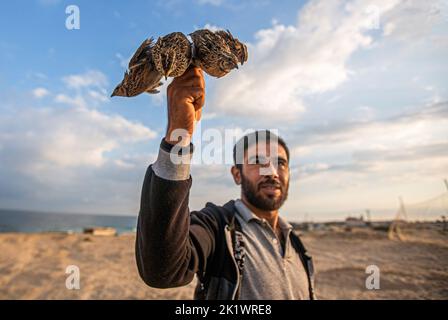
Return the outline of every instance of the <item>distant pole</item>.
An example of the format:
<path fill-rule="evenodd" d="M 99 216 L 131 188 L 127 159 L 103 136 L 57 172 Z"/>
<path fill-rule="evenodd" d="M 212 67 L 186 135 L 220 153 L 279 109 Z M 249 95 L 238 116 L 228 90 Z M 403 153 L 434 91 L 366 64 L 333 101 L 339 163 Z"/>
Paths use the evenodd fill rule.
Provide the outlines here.
<path fill-rule="evenodd" d="M 444 230 L 445 231 L 447 231 L 446 224 L 446 218 L 447 217 L 443 216 Z M 445 186 L 446 186 L 448 192 L 448 180 L 446 179 L 444 179 Z M 447 216 L 448 214 L 448 208 L 446 208 Z"/>
<path fill-rule="evenodd" d="M 370 209 L 366 209 L 366 214 L 367 222 L 369 222 L 370 224 L 371 220 Z"/>
<path fill-rule="evenodd" d="M 399 199 L 400 203 L 400 213 L 402 213 L 404 220 L 407 220 L 407 214 L 403 199 L 400 195 Z"/>

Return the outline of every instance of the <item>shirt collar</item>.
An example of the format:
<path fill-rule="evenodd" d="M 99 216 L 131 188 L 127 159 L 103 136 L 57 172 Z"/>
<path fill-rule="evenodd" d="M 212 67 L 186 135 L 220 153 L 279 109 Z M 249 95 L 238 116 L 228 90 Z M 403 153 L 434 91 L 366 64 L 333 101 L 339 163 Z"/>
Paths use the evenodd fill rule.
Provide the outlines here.
<path fill-rule="evenodd" d="M 253 220 L 257 220 L 261 222 L 262 220 L 251 211 L 244 203 L 241 199 L 237 199 L 235 202 L 235 206 L 239 215 L 244 221 L 246 223 L 248 223 Z M 284 230 L 293 229 L 292 225 L 285 220 L 284 220 L 279 214 L 278 221 L 280 228 Z"/>
<path fill-rule="evenodd" d="M 254 214 L 243 202 L 241 199 L 237 199 L 235 202 L 235 206 L 240 217 L 243 218 L 244 222 L 247 223 L 252 220 L 260 220 L 261 222 L 261 219 Z"/>

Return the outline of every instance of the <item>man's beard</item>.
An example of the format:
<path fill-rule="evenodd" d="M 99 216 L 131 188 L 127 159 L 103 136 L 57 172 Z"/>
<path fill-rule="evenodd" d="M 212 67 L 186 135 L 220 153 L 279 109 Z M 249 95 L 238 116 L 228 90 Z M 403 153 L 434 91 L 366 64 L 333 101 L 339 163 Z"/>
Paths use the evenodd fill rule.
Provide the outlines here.
<path fill-rule="evenodd" d="M 267 211 L 278 210 L 283 204 L 286 200 L 288 196 L 289 182 L 285 188 L 278 182 L 273 179 L 269 178 L 262 183 L 258 185 L 252 185 L 249 180 L 247 180 L 243 174 L 241 175 L 242 181 L 242 191 L 248 202 L 257 208 Z M 264 184 L 270 184 L 279 186 L 282 194 L 278 197 L 273 196 L 271 197 L 267 196 L 263 196 L 260 192 L 260 187 Z"/>

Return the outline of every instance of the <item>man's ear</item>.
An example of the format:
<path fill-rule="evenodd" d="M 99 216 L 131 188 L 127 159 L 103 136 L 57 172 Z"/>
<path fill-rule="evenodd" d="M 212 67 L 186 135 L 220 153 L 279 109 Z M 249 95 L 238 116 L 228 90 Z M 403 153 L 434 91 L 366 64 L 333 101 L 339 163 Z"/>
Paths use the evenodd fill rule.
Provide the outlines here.
<path fill-rule="evenodd" d="M 231 169 L 231 173 L 233 177 L 234 181 L 237 185 L 241 185 L 241 173 L 239 169 L 234 165 Z"/>

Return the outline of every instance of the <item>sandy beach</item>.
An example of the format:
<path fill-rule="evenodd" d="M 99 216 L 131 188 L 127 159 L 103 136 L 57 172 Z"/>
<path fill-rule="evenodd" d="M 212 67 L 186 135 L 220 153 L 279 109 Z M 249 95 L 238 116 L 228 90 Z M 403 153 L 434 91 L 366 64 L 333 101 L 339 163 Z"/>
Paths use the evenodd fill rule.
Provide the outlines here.
<path fill-rule="evenodd" d="M 135 234 L 105 237 L 82 234 L 46 233 L 35 234 L 4 233 L 0 235 L 0 299 L 192 299 L 195 282 L 185 287 L 161 290 L 148 287 L 140 279 L 137 272 L 134 256 Z M 422 225 L 406 228 L 406 241 L 388 240 L 386 232 L 367 229 L 353 230 L 349 232 L 342 230 L 326 230 L 302 233 L 302 239 L 315 260 L 316 274 L 316 291 L 319 299 L 448 299 L 448 234 L 435 228 Z M 367 290 L 365 286 L 366 274 L 365 270 L 368 265 L 377 265 L 380 270 L 380 290 Z M 64 286 L 68 275 L 64 272 L 69 265 L 79 266 L 81 288 L 77 290 L 69 290 Z"/>

